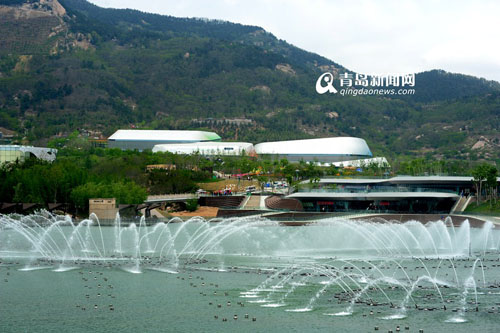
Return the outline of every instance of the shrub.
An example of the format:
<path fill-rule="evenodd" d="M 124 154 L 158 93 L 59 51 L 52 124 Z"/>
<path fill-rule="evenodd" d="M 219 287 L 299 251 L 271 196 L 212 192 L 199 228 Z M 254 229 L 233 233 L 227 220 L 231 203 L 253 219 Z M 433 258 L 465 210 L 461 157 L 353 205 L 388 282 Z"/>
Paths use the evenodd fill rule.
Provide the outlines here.
<path fill-rule="evenodd" d="M 196 198 L 192 198 L 194 199 L 188 199 L 186 202 L 186 210 L 191 212 L 196 211 L 196 210 L 198 207 L 198 199 Z"/>

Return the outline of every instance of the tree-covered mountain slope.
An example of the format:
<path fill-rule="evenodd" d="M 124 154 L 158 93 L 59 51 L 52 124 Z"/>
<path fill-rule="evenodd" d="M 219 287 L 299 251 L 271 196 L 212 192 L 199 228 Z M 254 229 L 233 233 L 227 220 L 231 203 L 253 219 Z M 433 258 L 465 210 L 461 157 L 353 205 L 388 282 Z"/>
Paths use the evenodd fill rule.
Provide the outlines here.
<path fill-rule="evenodd" d="M 130 10 L 104 9 L 82 0 L 52 0 L 38 1 L 0 0 L 0 82 L 0 127 L 15 131 L 26 141 L 41 143 L 52 137 L 66 134 L 78 129 L 106 136 L 118 128 L 186 129 L 212 129 L 228 140 L 245 140 L 253 142 L 313 137 L 351 135 L 365 138 L 376 154 L 389 156 L 402 155 L 429 156 L 436 158 L 481 159 L 500 160 L 500 85 L 496 82 L 437 70 L 416 74 L 415 94 L 410 96 L 345 96 L 316 93 L 315 83 L 321 73 L 329 71 L 337 75 L 351 71 L 332 61 L 290 45 L 258 27 L 219 21 L 171 17 Z"/>

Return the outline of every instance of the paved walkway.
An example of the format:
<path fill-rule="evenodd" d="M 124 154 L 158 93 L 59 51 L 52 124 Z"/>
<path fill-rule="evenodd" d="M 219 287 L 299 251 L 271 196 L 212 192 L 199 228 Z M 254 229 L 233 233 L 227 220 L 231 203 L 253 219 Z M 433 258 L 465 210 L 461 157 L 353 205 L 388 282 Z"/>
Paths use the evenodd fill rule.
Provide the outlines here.
<path fill-rule="evenodd" d="M 261 196 L 259 196 L 251 195 L 243 208 L 246 209 L 259 209 L 260 207 L 260 201 Z"/>

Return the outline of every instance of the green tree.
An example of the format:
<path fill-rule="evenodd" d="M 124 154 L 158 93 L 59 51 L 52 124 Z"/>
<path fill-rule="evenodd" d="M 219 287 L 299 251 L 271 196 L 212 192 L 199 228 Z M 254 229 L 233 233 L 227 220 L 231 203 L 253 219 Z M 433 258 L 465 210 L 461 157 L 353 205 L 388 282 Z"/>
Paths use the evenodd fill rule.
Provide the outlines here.
<path fill-rule="evenodd" d="M 120 182 L 108 184 L 89 182 L 74 188 L 71 193 L 71 198 L 76 207 L 82 211 L 88 211 L 88 200 L 91 198 L 116 198 L 117 204 L 138 204 L 143 202 L 147 197 L 146 189 L 132 182 Z"/>
<path fill-rule="evenodd" d="M 497 192 L 498 181 L 497 183 L 498 170 L 497 168 L 489 164 L 489 168 L 487 170 L 486 175 L 486 179 L 485 184 L 487 187 L 490 199 L 489 198 L 490 203 L 490 207 L 491 207 L 493 202 L 497 203 L 496 202 Z"/>
<path fill-rule="evenodd" d="M 493 200 L 494 194 L 496 190 L 497 184 L 497 176 L 498 172 L 497 168 L 488 164 L 484 163 L 477 166 L 472 170 L 472 174 L 475 188 L 477 193 L 477 205 L 479 205 L 481 200 L 482 194 L 484 189 L 486 193 L 490 197 L 490 201 Z"/>
<path fill-rule="evenodd" d="M 186 202 L 186 210 L 190 212 L 195 212 L 198 207 L 198 199 L 196 198 L 191 198 L 193 199 L 188 199 Z"/>

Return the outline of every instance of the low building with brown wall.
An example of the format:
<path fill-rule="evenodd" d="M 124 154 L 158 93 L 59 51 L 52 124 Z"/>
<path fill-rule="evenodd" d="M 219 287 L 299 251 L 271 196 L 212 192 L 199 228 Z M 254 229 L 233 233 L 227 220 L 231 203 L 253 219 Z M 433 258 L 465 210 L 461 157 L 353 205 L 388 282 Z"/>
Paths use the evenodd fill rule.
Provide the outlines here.
<path fill-rule="evenodd" d="M 118 209 L 116 205 L 116 198 L 93 198 L 89 200 L 89 215 L 92 213 L 96 214 L 99 219 L 115 219 Z"/>

